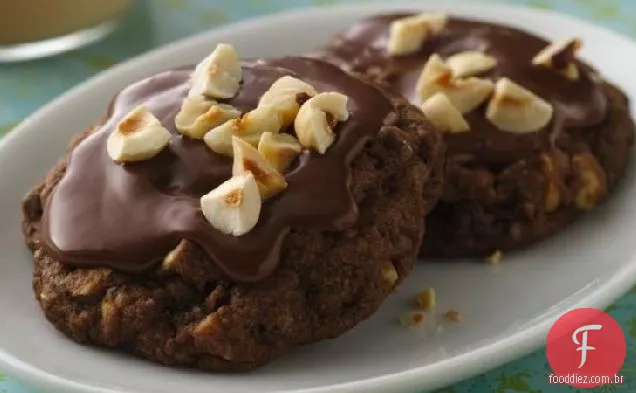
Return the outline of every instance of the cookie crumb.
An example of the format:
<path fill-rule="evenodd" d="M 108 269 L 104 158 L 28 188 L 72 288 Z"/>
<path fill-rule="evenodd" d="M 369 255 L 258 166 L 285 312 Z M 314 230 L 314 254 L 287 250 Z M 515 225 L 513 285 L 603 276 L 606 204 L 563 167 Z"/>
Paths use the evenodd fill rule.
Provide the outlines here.
<path fill-rule="evenodd" d="M 414 326 L 423 324 L 425 319 L 425 315 L 423 312 L 419 312 L 415 311 L 417 312 L 409 312 L 400 317 L 400 323 L 405 326 Z"/>
<path fill-rule="evenodd" d="M 463 322 L 463 318 L 459 311 L 451 309 L 444 313 L 444 317 L 445 319 L 454 323 L 460 324 Z"/>
<path fill-rule="evenodd" d="M 502 253 L 500 250 L 496 250 L 489 256 L 485 258 L 485 262 L 490 265 L 499 265 L 501 262 L 502 257 Z"/>
<path fill-rule="evenodd" d="M 432 310 L 436 308 L 436 293 L 434 288 L 428 288 L 417 295 L 417 301 L 421 309 L 426 310 Z"/>

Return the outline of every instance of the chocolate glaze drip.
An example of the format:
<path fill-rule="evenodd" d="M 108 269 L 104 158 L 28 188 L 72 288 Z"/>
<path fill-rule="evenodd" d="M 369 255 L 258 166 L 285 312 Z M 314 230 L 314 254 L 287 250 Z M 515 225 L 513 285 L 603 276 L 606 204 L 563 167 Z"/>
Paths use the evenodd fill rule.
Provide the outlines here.
<path fill-rule="evenodd" d="M 406 56 L 392 57 L 385 52 L 391 22 L 411 14 L 404 13 L 376 16 L 362 21 L 335 37 L 326 48 L 314 54 L 346 69 L 376 75 L 399 91 L 413 103 L 417 105 L 421 104 L 415 94 L 415 85 L 423 67 L 431 54 L 438 53 L 444 58 L 468 50 L 482 51 L 496 58 L 499 62 L 494 69 L 481 75 L 494 80 L 506 76 L 554 104 L 555 114 L 552 122 L 544 129 L 534 133 L 518 134 L 500 131 L 484 117 L 485 105 L 466 115 L 473 131 L 446 135 L 449 159 L 503 166 L 550 148 L 565 129 L 577 129 L 597 125 L 604 119 L 607 108 L 607 101 L 602 89 L 600 80 L 595 71 L 585 64 L 578 63 L 581 73 L 580 81 L 571 81 L 552 70 L 531 65 L 532 58 L 548 45 L 548 41 L 517 29 L 495 24 L 452 18 L 447 26 L 438 36 L 429 38 L 418 53 Z"/>
<path fill-rule="evenodd" d="M 311 83 L 318 91 L 339 91 L 349 97 L 350 119 L 336 127 L 337 140 L 324 156 L 307 151 L 302 152 L 296 164 L 286 175 L 288 187 L 282 194 L 264 202 L 258 225 L 246 235 L 239 237 L 225 235 L 213 228 L 204 218 L 199 207 L 200 197 L 231 177 L 231 159 L 215 154 L 202 142 L 181 137 L 175 130 L 174 119 L 188 90 L 191 68 L 165 72 L 134 84 L 123 90 L 112 103 L 105 123 L 72 151 L 66 174 L 47 201 L 42 222 L 41 241 L 48 252 L 62 262 L 79 267 L 104 266 L 127 272 L 139 272 L 152 267 L 183 239 L 194 241 L 205 250 L 222 274 L 235 281 L 252 282 L 269 275 L 278 264 L 281 245 L 290 228 L 297 227 L 339 231 L 352 226 L 357 218 L 357 208 L 349 189 L 350 164 L 368 140 L 376 135 L 393 110 L 392 102 L 374 87 L 348 75 L 332 65 L 314 59 L 285 58 L 244 64 L 244 82 L 236 97 L 225 101 L 244 112 L 255 108 L 260 97 L 276 79 L 287 74 Z M 106 139 L 119 120 L 140 103 L 144 105 L 174 134 L 168 148 L 154 158 L 144 162 L 121 165 L 114 163 L 106 153 Z"/>

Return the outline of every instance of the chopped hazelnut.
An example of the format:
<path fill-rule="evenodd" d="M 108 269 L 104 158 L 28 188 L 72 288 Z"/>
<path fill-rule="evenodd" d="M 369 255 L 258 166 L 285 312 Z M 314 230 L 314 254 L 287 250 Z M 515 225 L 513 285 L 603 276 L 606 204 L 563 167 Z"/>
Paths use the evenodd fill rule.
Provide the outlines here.
<path fill-rule="evenodd" d="M 490 265 L 499 265 L 501 262 L 502 256 L 502 252 L 499 250 L 495 250 L 492 254 L 487 257 L 486 256 L 485 262 Z"/>
<path fill-rule="evenodd" d="M 418 295 L 417 300 L 420 307 L 425 310 L 431 310 L 435 309 L 436 305 L 436 293 L 434 288 L 427 288 Z"/>
<path fill-rule="evenodd" d="M 415 311 L 413 312 L 408 312 L 401 317 L 400 318 L 400 323 L 405 326 L 412 326 L 421 325 L 424 323 L 425 319 L 425 315 L 423 312 Z"/>
<path fill-rule="evenodd" d="M 460 324 L 463 322 L 463 318 L 459 311 L 451 309 L 445 312 L 444 317 L 447 320 L 454 323 Z"/>

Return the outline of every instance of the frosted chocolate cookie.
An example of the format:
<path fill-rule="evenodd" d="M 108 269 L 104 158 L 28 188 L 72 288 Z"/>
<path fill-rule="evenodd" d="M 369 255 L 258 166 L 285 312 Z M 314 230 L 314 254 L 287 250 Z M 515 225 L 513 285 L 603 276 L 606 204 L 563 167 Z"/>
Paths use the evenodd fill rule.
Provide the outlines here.
<path fill-rule="evenodd" d="M 602 78 L 594 69 L 577 58 L 577 53 L 583 42 L 577 38 L 552 43 L 524 31 L 496 24 L 425 13 L 381 15 L 363 20 L 334 37 L 327 46 L 312 55 L 329 61 L 347 70 L 361 73 L 394 89 L 420 108 L 443 133 L 448 148 L 442 199 L 428 219 L 428 228 L 423 247 L 423 255 L 446 256 L 472 256 L 489 254 L 496 250 L 516 249 L 535 242 L 559 230 L 603 200 L 618 183 L 626 170 L 634 135 L 634 126 L 625 94 Z"/>
<path fill-rule="evenodd" d="M 212 371 L 241 371 L 263 365 L 294 346 L 339 336 L 370 316 L 411 270 L 422 238 L 427 205 L 440 195 L 437 181 L 443 142 L 417 108 L 330 64 L 318 60 L 296 57 L 240 62 L 232 46 L 222 44 L 198 66 L 163 72 L 126 87 L 113 101 L 103 123 L 80 134 L 71 145 L 68 154 L 26 198 L 23 205 L 25 236 L 35 258 L 34 291 L 45 315 L 55 327 L 77 342 L 113 348 L 171 366 L 195 367 Z"/>

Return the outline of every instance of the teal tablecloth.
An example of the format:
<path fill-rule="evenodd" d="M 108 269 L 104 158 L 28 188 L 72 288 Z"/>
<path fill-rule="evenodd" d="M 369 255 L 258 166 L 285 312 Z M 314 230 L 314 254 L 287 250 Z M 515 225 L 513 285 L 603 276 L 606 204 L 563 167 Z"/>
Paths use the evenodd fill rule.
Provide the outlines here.
<path fill-rule="evenodd" d="M 334 4 L 337 0 L 139 0 L 131 14 L 116 33 L 104 41 L 89 48 L 52 59 L 15 65 L 0 65 L 0 135 L 10 131 L 17 123 L 53 98 L 89 77 L 118 62 L 165 43 L 226 23 L 253 16 L 301 6 Z M 531 355 L 483 375 L 442 390 L 438 393 L 527 393 L 578 392 L 578 389 L 549 385 L 547 376 L 551 373 L 543 349 Z M 636 37 L 636 0 L 500 0 L 507 3 L 516 3 L 534 7 L 548 8 L 576 15 L 628 35 Z M 636 289 L 610 307 L 610 313 L 620 322 L 628 339 L 628 351 L 626 363 L 621 373 L 625 375 L 626 384 L 619 386 L 609 386 L 592 390 L 596 392 L 636 392 Z M 0 393 L 33 393 L 16 380 L 0 372 Z"/>

